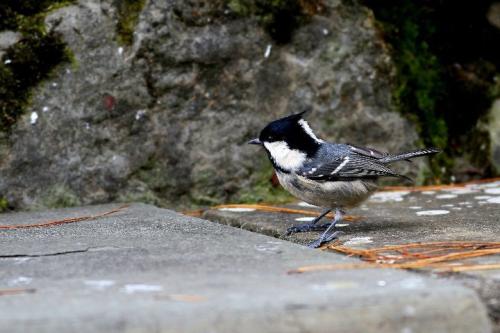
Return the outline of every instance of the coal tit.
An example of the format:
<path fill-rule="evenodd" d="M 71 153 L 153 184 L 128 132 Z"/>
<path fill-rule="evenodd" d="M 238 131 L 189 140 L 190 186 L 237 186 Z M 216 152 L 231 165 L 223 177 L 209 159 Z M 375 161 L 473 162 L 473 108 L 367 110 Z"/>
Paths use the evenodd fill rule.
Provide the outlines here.
<path fill-rule="evenodd" d="M 344 209 L 354 207 L 368 198 L 377 188 L 376 180 L 380 177 L 390 177 L 409 178 L 390 169 L 387 165 L 394 162 L 437 153 L 441 150 L 433 148 L 420 149 L 394 155 L 378 151 L 374 149 L 361 147 L 349 144 L 340 144 L 326 142 L 316 136 L 303 116 L 304 112 L 270 122 L 261 132 L 259 138 L 251 140 L 248 144 L 257 144 L 263 146 L 275 170 L 278 179 L 281 185 L 294 196 L 310 204 L 327 209 L 310 223 L 297 226 L 288 229 L 288 234 L 298 232 L 320 230 L 327 228 L 319 238 L 308 246 L 317 247 L 336 238 L 339 232 L 335 231 L 335 224 L 341 221 Z M 336 210 L 333 222 L 319 227 L 316 223 L 332 209 Z"/>

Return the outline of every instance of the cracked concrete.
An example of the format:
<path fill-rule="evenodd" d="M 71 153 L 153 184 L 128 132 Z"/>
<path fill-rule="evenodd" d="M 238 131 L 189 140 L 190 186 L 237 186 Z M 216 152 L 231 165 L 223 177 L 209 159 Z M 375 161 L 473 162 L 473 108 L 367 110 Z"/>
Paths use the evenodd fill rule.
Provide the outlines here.
<path fill-rule="evenodd" d="M 309 249 L 292 243 L 199 219 L 183 216 L 167 210 L 145 205 L 134 205 L 126 210 L 100 219 L 52 227 L 0 231 L 0 256 L 21 254 L 34 257 L 13 257 L 0 259 L 0 289 L 36 289 L 34 293 L 4 295 L 0 297 L 0 331 L 13 332 L 124 332 L 207 332 L 306 332 L 490 332 L 491 328 L 485 307 L 473 291 L 453 282 L 439 280 L 399 270 L 378 270 L 323 272 L 288 275 L 287 271 L 305 265 L 356 262 L 354 258 Z M 86 215 L 94 215 L 115 207 L 97 206 L 36 213 L 5 214 L 0 216 L 0 224 L 21 224 Z"/>

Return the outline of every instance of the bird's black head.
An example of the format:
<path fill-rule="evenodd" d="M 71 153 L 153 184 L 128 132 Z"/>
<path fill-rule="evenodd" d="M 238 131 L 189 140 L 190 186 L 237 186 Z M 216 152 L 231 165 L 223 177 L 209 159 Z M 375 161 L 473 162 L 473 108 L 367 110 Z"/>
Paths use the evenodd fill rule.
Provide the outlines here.
<path fill-rule="evenodd" d="M 303 118 L 305 111 L 300 113 L 296 114 L 276 120 L 268 124 L 261 132 L 259 136 L 259 141 L 263 144 L 277 142 L 285 142 L 290 149 L 303 152 L 309 157 L 315 154 L 318 149 L 321 142 L 314 134 L 307 123 Z"/>

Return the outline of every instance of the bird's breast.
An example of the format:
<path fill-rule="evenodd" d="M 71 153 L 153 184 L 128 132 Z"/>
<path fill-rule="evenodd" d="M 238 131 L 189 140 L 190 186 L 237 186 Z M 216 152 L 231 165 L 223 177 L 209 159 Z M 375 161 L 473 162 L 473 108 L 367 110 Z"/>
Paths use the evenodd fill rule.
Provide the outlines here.
<path fill-rule="evenodd" d="M 368 198 L 377 188 L 376 182 L 366 180 L 342 181 L 315 181 L 298 175 L 294 173 L 285 174 L 281 172 L 277 172 L 277 176 L 280 183 L 286 190 L 296 197 L 310 204 L 322 207 L 330 208 L 341 207 L 352 207 L 357 205 Z"/>

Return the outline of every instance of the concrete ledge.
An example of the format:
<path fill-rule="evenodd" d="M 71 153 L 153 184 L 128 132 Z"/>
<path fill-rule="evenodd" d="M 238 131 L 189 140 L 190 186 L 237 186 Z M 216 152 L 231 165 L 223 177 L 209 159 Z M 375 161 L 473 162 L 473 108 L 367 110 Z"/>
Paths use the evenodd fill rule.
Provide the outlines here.
<path fill-rule="evenodd" d="M 35 288 L 35 293 L 0 296 L 0 332 L 116 332 L 120 331 L 149 332 L 450 332 L 490 332 L 491 328 L 485 307 L 473 291 L 458 284 L 397 270 L 358 270 L 288 275 L 289 270 L 305 265 L 354 261 L 349 258 L 306 248 L 292 243 L 198 219 L 182 216 L 171 211 L 144 205 L 134 205 L 124 211 L 96 220 L 45 228 L 0 230 L 0 288 Z M 96 206 L 39 213 L 20 213 L 0 216 L 0 224 L 20 224 L 102 212 L 117 206 Z"/>

